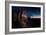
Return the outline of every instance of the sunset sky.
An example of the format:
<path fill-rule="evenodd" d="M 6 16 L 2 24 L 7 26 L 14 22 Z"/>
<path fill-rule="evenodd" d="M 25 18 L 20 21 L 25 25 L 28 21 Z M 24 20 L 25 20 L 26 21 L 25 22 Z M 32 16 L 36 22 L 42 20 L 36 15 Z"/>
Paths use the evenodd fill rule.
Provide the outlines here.
<path fill-rule="evenodd" d="M 21 8 L 25 8 L 27 13 L 27 16 L 40 16 L 41 12 L 40 11 L 40 7 L 22 7 L 16 6 L 12 6 L 12 11 L 17 13 L 18 12 L 21 10 L 23 9 Z"/>

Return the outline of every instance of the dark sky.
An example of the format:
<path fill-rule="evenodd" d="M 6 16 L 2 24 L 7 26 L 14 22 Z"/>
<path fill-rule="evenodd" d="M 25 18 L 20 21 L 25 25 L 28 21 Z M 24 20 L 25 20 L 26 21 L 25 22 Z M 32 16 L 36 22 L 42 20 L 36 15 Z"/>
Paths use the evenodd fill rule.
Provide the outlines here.
<path fill-rule="evenodd" d="M 20 11 L 20 8 L 22 11 L 22 8 L 25 8 L 28 16 L 40 16 L 41 11 L 40 13 L 40 7 L 22 7 L 16 6 L 12 6 L 12 12 L 16 12 L 16 13 Z"/>

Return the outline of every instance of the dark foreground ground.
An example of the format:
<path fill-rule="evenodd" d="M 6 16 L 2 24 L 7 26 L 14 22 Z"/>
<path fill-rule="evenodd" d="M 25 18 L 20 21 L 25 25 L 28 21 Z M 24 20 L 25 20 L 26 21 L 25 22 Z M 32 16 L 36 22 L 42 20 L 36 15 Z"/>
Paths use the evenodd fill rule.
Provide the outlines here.
<path fill-rule="evenodd" d="M 29 19 L 28 23 L 29 21 L 28 25 L 29 26 L 24 28 L 35 28 L 40 27 L 41 24 L 39 23 L 41 22 L 40 18 L 31 18 L 33 19 Z M 12 22 L 12 28 L 22 28 L 18 21 L 14 22 L 13 20 Z"/>

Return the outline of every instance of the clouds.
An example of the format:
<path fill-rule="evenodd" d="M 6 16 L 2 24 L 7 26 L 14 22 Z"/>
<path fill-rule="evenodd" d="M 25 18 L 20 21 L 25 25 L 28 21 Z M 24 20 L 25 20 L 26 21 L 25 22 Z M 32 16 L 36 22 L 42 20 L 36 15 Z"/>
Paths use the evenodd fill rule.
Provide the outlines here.
<path fill-rule="evenodd" d="M 40 16 L 41 11 L 40 13 L 40 7 L 22 7 L 16 6 L 12 6 L 12 11 L 16 13 L 17 13 L 19 12 L 24 10 L 21 8 L 25 8 L 27 13 L 27 16 Z"/>

